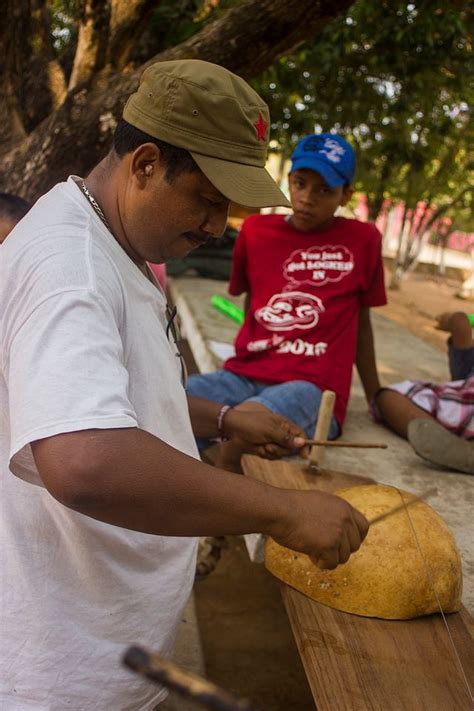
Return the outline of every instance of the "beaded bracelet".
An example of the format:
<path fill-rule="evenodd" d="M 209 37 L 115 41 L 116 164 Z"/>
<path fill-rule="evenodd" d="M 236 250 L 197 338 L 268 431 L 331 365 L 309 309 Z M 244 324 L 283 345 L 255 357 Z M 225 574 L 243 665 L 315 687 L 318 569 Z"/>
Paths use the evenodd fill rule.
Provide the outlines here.
<path fill-rule="evenodd" d="M 228 441 L 229 437 L 224 433 L 223 426 L 224 422 L 224 418 L 227 412 L 232 409 L 232 406 L 227 405 L 223 405 L 219 411 L 217 418 L 217 427 L 219 439 L 222 442 Z"/>

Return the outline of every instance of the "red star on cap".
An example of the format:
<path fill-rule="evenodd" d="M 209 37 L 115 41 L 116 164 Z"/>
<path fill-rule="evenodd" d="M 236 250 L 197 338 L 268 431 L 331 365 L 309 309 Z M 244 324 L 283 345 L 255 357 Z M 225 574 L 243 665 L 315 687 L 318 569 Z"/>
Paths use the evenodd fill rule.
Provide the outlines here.
<path fill-rule="evenodd" d="M 257 140 L 261 140 L 266 141 L 266 131 L 269 125 L 269 124 L 265 122 L 264 118 L 260 112 L 258 120 L 254 125 L 257 131 Z"/>

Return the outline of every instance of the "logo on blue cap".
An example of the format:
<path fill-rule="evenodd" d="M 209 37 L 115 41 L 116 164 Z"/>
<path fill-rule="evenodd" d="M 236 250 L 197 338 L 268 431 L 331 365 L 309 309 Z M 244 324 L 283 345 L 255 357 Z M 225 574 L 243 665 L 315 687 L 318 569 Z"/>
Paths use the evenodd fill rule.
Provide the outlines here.
<path fill-rule="evenodd" d="M 347 141 L 338 135 L 325 133 L 307 136 L 299 142 L 292 156 L 292 171 L 300 169 L 309 169 L 319 173 L 323 178 L 329 187 L 333 188 L 352 182 L 355 172 L 355 157 L 353 149 Z"/>

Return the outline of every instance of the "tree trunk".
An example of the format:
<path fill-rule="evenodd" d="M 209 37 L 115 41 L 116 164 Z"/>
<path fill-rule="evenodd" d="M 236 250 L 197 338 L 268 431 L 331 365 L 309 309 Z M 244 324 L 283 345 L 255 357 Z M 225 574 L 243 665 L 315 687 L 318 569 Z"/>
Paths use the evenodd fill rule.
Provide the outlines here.
<path fill-rule="evenodd" d="M 465 195 L 474 191 L 473 187 L 467 186 L 454 196 L 450 202 L 441 206 L 433 212 L 427 221 L 421 220 L 417 233 L 413 236 L 416 246 L 411 245 L 406 248 L 403 259 L 401 255 L 407 211 L 407 207 L 405 206 L 402 228 L 400 232 L 398 252 L 397 257 L 394 262 L 389 288 L 395 290 L 400 289 L 402 280 L 409 271 L 413 271 L 417 264 L 421 253 L 422 248 L 426 241 L 430 229 L 435 222 L 446 213 L 449 209 L 462 200 Z"/>
<path fill-rule="evenodd" d="M 398 237 L 398 243 L 397 252 L 392 267 L 389 285 L 389 290 L 400 290 L 401 284 L 404 274 L 402 266 L 402 256 L 406 234 L 406 223 L 408 212 L 408 208 L 405 202 L 403 210 L 403 214 Z"/>
<path fill-rule="evenodd" d="M 95 73 L 104 67 L 109 36 L 110 12 L 110 4 L 101 0 L 85 0 L 82 9 L 79 33 L 75 57 L 68 88 L 70 92 L 79 85 L 85 85 L 93 79 Z"/>
<path fill-rule="evenodd" d="M 368 213 L 368 217 L 369 221 L 374 222 L 376 221 L 378 217 L 384 201 L 383 192 L 378 194 L 375 200 L 367 200 Z"/>
<path fill-rule="evenodd" d="M 66 93 L 64 74 L 54 55 L 51 36 L 50 17 L 47 0 L 7 0 L 4 19 L 0 26 L 0 155 L 5 154 L 28 135 L 33 128 L 47 116 L 61 105 Z"/>
<path fill-rule="evenodd" d="M 33 200 L 71 173 L 85 175 L 103 156 L 108 150 L 116 118 L 120 116 L 124 100 L 136 87 L 145 65 L 130 73 L 117 73 L 99 80 L 92 90 L 79 87 L 70 93 L 59 110 L 39 125 L 27 139 L 3 157 L 0 173 L 0 188 Z M 152 61 L 185 58 L 199 58 L 220 64 L 248 79 L 258 74 L 282 53 L 289 50 L 314 33 L 351 5 L 352 0 L 328 0 L 316 3 L 312 0 L 247 0 L 230 10 L 188 40 L 155 56 Z"/>
<path fill-rule="evenodd" d="M 379 181 L 375 195 L 371 199 L 368 194 L 367 196 L 368 216 L 370 221 L 375 222 L 381 210 L 384 200 L 384 195 L 386 184 L 390 174 L 389 161 L 386 159 L 384 163 L 383 163 Z"/>
<path fill-rule="evenodd" d="M 24 139 L 27 133 L 23 116 L 22 96 L 20 79 L 26 68 L 30 27 L 30 5 L 29 0 L 9 0 L 3 21 L 0 25 L 0 72 L 1 76 L 0 89 L 0 145 L 5 146 L 8 142 L 12 145 Z"/>

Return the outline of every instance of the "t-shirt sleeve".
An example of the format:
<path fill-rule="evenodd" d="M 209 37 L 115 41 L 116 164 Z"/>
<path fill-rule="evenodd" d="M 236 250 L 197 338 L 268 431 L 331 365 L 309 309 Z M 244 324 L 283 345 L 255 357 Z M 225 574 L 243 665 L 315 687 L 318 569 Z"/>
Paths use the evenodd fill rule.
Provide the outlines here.
<path fill-rule="evenodd" d="M 97 291 L 85 289 L 76 289 L 53 294 L 41 302 L 23 319 L 12 319 L 9 325 L 8 342 L 4 344 L 4 370 L 9 396 L 10 426 L 10 459 L 32 441 L 57 434 L 93 428 L 137 427 L 137 418 L 128 396 L 129 382 L 120 330 L 113 307 Z"/>
<path fill-rule="evenodd" d="M 231 275 L 228 290 L 231 295 L 237 296 L 243 293 L 248 292 L 249 288 L 247 269 L 247 255 L 246 232 L 246 227 L 244 222 L 237 238 L 233 251 Z"/>
<path fill-rule="evenodd" d="M 384 269 L 382 255 L 382 238 L 378 229 L 371 224 L 372 232 L 367 252 L 366 268 L 364 284 L 360 299 L 361 306 L 366 307 L 384 306 L 387 302 L 384 277 Z"/>

